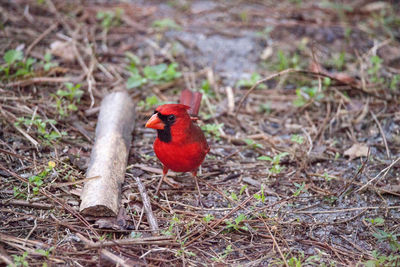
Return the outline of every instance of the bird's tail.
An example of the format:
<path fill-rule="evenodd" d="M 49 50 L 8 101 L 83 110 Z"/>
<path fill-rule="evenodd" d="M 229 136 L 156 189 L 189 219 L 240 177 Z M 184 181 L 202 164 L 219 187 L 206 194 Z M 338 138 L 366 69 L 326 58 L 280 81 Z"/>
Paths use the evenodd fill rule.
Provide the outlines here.
<path fill-rule="evenodd" d="M 194 92 L 190 90 L 186 89 L 181 92 L 180 100 L 180 104 L 183 104 L 189 106 L 190 108 L 188 111 L 189 115 L 196 120 L 198 115 L 199 110 L 202 98 L 202 93 L 198 92 Z"/>

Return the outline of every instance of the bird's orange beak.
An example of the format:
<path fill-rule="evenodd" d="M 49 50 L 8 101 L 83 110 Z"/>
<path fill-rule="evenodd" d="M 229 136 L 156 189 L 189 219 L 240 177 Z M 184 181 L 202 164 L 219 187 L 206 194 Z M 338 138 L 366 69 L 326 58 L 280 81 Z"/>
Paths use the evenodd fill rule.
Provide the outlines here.
<path fill-rule="evenodd" d="M 157 115 L 158 114 L 154 114 L 147 122 L 145 126 L 145 127 L 150 128 L 156 129 L 163 130 L 165 126 L 163 122 L 161 120 Z"/>

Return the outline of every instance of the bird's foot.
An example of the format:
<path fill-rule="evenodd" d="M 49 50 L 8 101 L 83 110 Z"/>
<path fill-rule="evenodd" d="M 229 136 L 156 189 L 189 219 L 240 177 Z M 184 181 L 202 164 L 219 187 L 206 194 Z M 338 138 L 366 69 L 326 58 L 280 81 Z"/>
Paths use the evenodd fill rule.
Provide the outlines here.
<path fill-rule="evenodd" d="M 167 177 L 164 177 L 163 181 L 165 182 L 172 187 L 176 189 L 178 189 L 185 186 L 184 185 L 184 184 L 174 181 L 174 180 Z"/>

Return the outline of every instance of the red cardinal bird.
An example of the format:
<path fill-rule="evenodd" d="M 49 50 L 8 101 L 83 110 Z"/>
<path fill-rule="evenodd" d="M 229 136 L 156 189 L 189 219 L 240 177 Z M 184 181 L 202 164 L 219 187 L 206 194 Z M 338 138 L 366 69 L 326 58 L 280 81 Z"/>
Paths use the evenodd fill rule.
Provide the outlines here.
<path fill-rule="evenodd" d="M 191 107 L 181 104 L 165 104 L 156 109 L 153 116 L 146 123 L 145 127 L 150 128 L 157 129 L 157 137 L 153 146 L 155 153 L 163 165 L 163 176 L 157 188 L 157 193 L 163 180 L 170 184 L 170 182 L 166 177 L 169 169 L 178 172 L 191 172 L 195 179 L 197 188 L 200 194 L 196 175 L 198 167 L 200 166 L 210 149 L 203 133 L 199 126 L 192 120 L 187 111 Z"/>

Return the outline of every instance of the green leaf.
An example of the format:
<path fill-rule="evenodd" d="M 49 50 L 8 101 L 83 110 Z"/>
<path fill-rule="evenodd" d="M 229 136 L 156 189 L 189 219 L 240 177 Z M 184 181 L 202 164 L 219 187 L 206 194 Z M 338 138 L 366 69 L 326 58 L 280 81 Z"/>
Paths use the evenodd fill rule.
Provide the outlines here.
<path fill-rule="evenodd" d="M 157 20 L 152 23 L 152 27 L 153 27 L 160 30 L 168 30 L 166 29 L 175 30 L 180 30 L 181 28 L 181 26 L 179 25 L 173 20 L 169 18 L 164 18 L 166 19 Z"/>
<path fill-rule="evenodd" d="M 74 111 L 78 110 L 77 106 L 76 105 L 71 103 L 71 104 L 68 105 L 67 108 L 72 111 Z"/>
<path fill-rule="evenodd" d="M 138 87 L 146 83 L 147 81 L 147 79 L 142 77 L 140 74 L 132 74 L 127 81 L 126 84 L 127 89 L 130 89 Z"/>
<path fill-rule="evenodd" d="M 258 160 L 271 161 L 272 161 L 272 158 L 268 156 L 260 156 L 256 159 Z"/>
<path fill-rule="evenodd" d="M 162 77 L 162 73 L 167 70 L 167 65 L 163 63 L 158 65 L 152 66 L 146 66 L 143 70 L 144 75 L 148 78 L 148 79 L 157 81 L 161 79 Z"/>
<path fill-rule="evenodd" d="M 203 216 L 203 220 L 207 223 L 211 222 L 210 221 L 215 219 L 213 215 L 209 214 L 207 214 L 204 218 Z"/>
<path fill-rule="evenodd" d="M 292 134 L 291 141 L 298 143 L 296 144 L 303 144 L 304 142 L 304 137 L 300 135 L 294 134 L 293 136 Z"/>
<path fill-rule="evenodd" d="M 10 65 L 17 61 L 21 61 L 23 59 L 23 55 L 22 51 L 16 50 L 9 50 L 4 54 L 3 58 L 5 62 L 9 65 Z"/>

